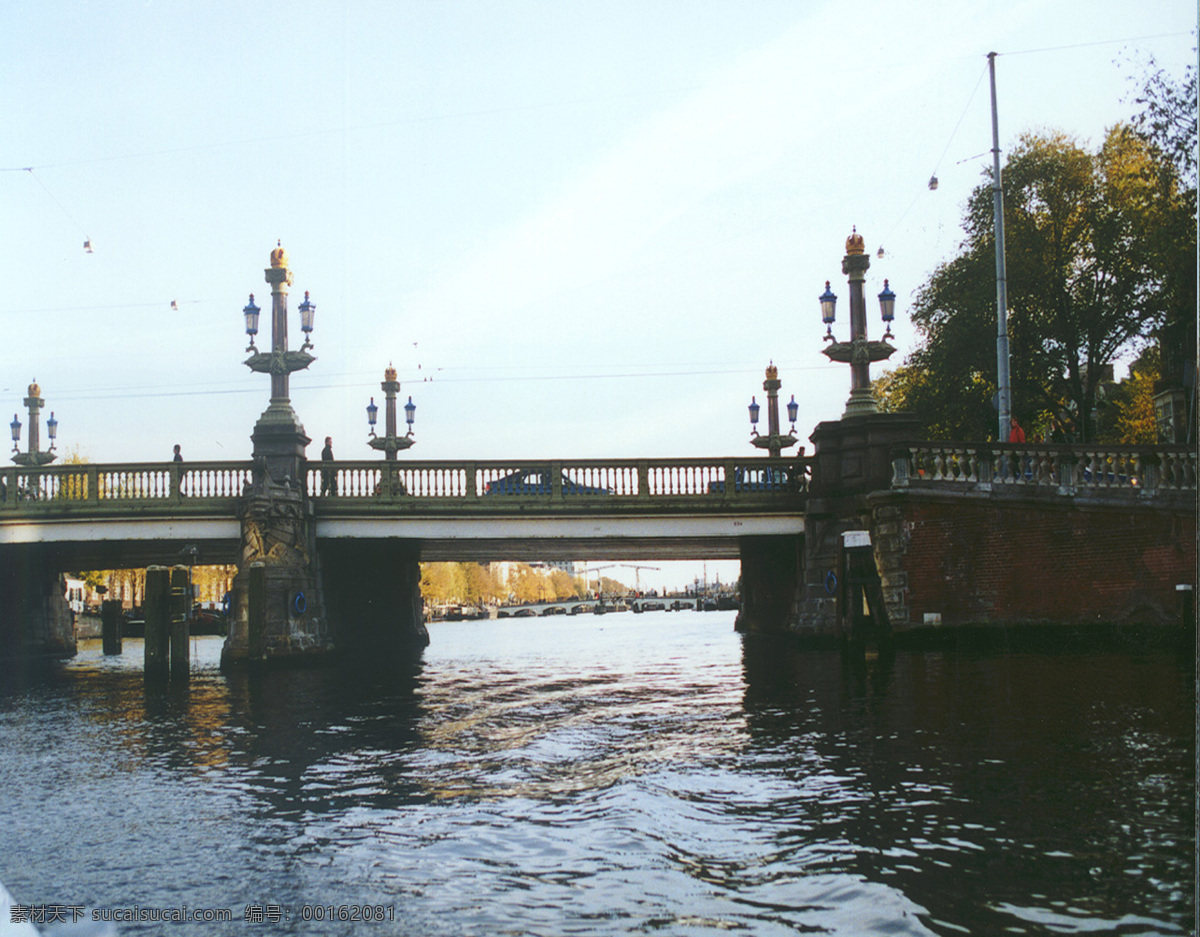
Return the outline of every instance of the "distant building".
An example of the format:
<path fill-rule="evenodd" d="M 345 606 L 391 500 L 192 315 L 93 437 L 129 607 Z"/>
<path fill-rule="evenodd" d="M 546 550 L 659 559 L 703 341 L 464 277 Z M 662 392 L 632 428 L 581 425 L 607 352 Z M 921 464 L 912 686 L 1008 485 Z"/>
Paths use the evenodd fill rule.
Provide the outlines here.
<path fill-rule="evenodd" d="M 65 595 L 67 602 L 73 613 L 80 615 L 85 611 L 85 598 L 87 590 L 86 584 L 81 580 L 65 576 Z"/>

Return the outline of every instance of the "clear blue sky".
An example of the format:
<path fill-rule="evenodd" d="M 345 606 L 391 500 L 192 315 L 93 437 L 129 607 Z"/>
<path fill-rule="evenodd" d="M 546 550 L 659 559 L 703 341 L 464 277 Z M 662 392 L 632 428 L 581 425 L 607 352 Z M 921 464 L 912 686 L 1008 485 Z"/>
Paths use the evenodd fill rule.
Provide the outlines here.
<path fill-rule="evenodd" d="M 268 306 L 263 270 L 277 238 L 288 248 L 295 276 L 292 310 L 308 289 L 317 308 L 314 367 L 293 377 L 291 399 L 312 439 L 332 435 L 339 458 L 370 458 L 364 409 L 391 361 L 418 407 L 414 459 L 732 455 L 750 452 L 746 407 L 772 358 L 800 407 L 799 435 L 840 414 L 849 388 L 847 368 L 826 363 L 816 298 L 829 278 L 843 300 L 838 330 L 846 332 L 841 256 L 852 224 L 886 254 L 867 274 L 871 296 L 887 277 L 898 296 L 895 332 L 903 347 L 913 338 L 905 313 L 914 290 L 957 248 L 962 205 L 991 159 L 986 52 L 997 51 L 1002 150 L 1024 131 L 1057 127 L 1095 145 L 1107 127 L 1132 113 L 1128 99 L 1148 54 L 1177 73 L 1193 57 L 1194 2 L 1087 0 L 976 2 L 483 2 L 8 2 L 0 6 L 0 170 L 1 396 L 13 413 L 35 376 L 60 424 L 60 442 L 95 461 L 167 459 L 176 441 L 190 460 L 248 458 L 250 428 L 267 403 L 268 381 L 245 368 L 241 310 L 250 292 Z"/>

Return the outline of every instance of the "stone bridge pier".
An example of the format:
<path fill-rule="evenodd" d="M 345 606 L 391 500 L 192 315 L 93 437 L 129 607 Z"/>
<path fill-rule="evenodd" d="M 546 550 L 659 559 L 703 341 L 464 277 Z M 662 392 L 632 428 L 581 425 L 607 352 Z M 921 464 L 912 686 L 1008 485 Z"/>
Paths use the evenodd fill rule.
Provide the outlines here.
<path fill-rule="evenodd" d="M 892 470 L 892 451 L 897 441 L 917 437 L 920 424 L 909 415 L 876 413 L 852 416 L 819 424 L 809 439 L 815 444 L 803 536 L 746 538 L 740 544 L 742 571 L 742 605 L 736 624 L 738 631 L 788 633 L 819 642 L 887 640 L 891 629 L 870 547 L 858 547 L 852 535 L 871 529 L 870 493 L 889 488 Z"/>
<path fill-rule="evenodd" d="M 50 547 L 40 544 L 0 546 L 0 668 L 33 660 L 68 658 L 76 653 L 76 643 L 73 616 L 66 600 L 63 579 L 59 572 L 59 564 Z"/>
<path fill-rule="evenodd" d="M 804 561 L 804 538 L 793 536 L 744 537 L 739 544 L 741 568 L 741 603 L 735 625 L 737 631 L 745 633 L 763 633 L 787 631 L 794 620 L 803 585 Z"/>
<path fill-rule="evenodd" d="M 309 440 L 288 402 L 274 399 L 254 429 L 254 477 L 241 503 L 241 558 L 233 586 L 229 633 L 222 655 L 222 666 L 292 661 L 328 656 L 331 652 L 374 655 L 423 647 L 429 642 L 424 625 L 417 549 L 397 540 L 377 540 L 328 544 L 318 552 L 313 505 L 304 488 L 308 470 L 304 452 Z"/>
<path fill-rule="evenodd" d="M 222 655 L 222 666 L 325 654 L 333 649 L 316 562 L 315 531 L 310 504 L 304 495 L 305 448 L 310 441 L 286 397 L 274 398 L 257 423 L 252 434 L 254 474 L 240 506 L 241 546 L 238 572 L 233 583 L 229 633 Z"/>
<path fill-rule="evenodd" d="M 418 650 L 429 644 L 429 636 L 425 625 L 420 583 L 419 551 L 415 544 L 399 540 L 335 541 L 322 544 L 319 554 L 326 606 L 329 612 L 334 640 L 338 648 L 356 656 L 377 655 L 392 656 Z"/>

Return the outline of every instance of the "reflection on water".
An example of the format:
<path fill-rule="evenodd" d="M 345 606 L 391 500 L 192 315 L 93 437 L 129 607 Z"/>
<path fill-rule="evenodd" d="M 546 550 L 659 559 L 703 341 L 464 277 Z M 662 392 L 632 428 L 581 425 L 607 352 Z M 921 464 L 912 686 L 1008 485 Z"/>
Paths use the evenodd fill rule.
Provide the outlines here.
<path fill-rule="evenodd" d="M 142 687 L 140 641 L 126 641 L 122 658 L 105 659 L 97 642 L 84 642 L 80 657 L 43 678 L 0 693 L 0 878 L 20 901 L 109 907 L 231 908 L 233 924 L 169 924 L 169 933 L 243 933 L 245 906 L 279 905 L 286 916 L 271 933 L 625 934 L 631 931 L 870 934 L 1185 934 L 1193 915 L 1194 753 L 1191 668 L 1166 654 L 905 654 L 849 672 L 835 654 L 736 636 L 729 613 L 661 613 L 575 620 L 438 623 L 420 663 L 378 663 L 368 672 L 304 670 L 224 677 L 217 670 L 221 639 L 196 639 L 192 680 L 150 694 Z M 387 905 L 394 922 L 331 925 L 300 920 L 303 905 Z M 164 926 L 125 924 L 121 933 L 151 933 Z"/>

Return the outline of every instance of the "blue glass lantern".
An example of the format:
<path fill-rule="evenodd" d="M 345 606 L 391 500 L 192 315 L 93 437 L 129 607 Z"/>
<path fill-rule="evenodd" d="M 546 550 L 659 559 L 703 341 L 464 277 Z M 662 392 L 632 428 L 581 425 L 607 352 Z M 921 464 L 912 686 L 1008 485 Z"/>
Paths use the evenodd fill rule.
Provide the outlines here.
<path fill-rule="evenodd" d="M 794 398 L 793 394 L 787 406 L 788 420 L 792 424 L 793 430 L 798 417 L 798 405 Z"/>
<path fill-rule="evenodd" d="M 413 402 L 411 396 L 410 396 L 405 406 L 404 406 L 406 422 L 409 428 L 409 433 L 411 434 L 415 416 L 416 405 Z"/>
<path fill-rule="evenodd" d="M 313 330 L 313 321 L 316 307 L 310 300 L 308 291 L 306 291 L 304 301 L 298 306 L 301 317 L 301 328 L 305 335 L 305 341 L 307 342 Z"/>
<path fill-rule="evenodd" d="M 53 411 L 52 411 L 46 425 L 50 442 L 50 448 L 53 448 L 56 438 L 58 425 L 58 421 L 55 419 Z"/>
<path fill-rule="evenodd" d="M 824 293 L 819 298 L 822 320 L 827 326 L 827 336 L 832 338 L 831 326 L 835 320 L 836 296 L 831 290 L 829 281 L 826 281 Z"/>
<path fill-rule="evenodd" d="M 14 413 L 14 419 L 10 425 L 14 447 L 14 452 L 19 451 L 18 444 L 20 439 L 20 435 L 22 424 Z"/>
<path fill-rule="evenodd" d="M 752 396 L 752 401 L 748 408 L 750 421 L 752 426 L 755 430 L 759 419 L 760 405 L 757 404 L 755 397 Z"/>
<path fill-rule="evenodd" d="M 255 305 L 253 294 L 250 294 L 248 304 L 244 307 L 243 311 L 245 318 L 245 327 L 247 335 L 250 336 L 251 346 L 254 344 L 254 338 L 258 332 L 260 308 Z"/>
<path fill-rule="evenodd" d="M 377 419 L 378 406 L 374 402 L 373 397 L 371 397 L 367 409 L 366 407 L 371 436 L 374 436 Z"/>
<path fill-rule="evenodd" d="M 891 336 L 890 325 L 894 319 L 895 295 L 889 288 L 887 279 L 885 279 L 884 288 L 878 295 L 882 320 L 887 324 L 886 336 Z"/>

